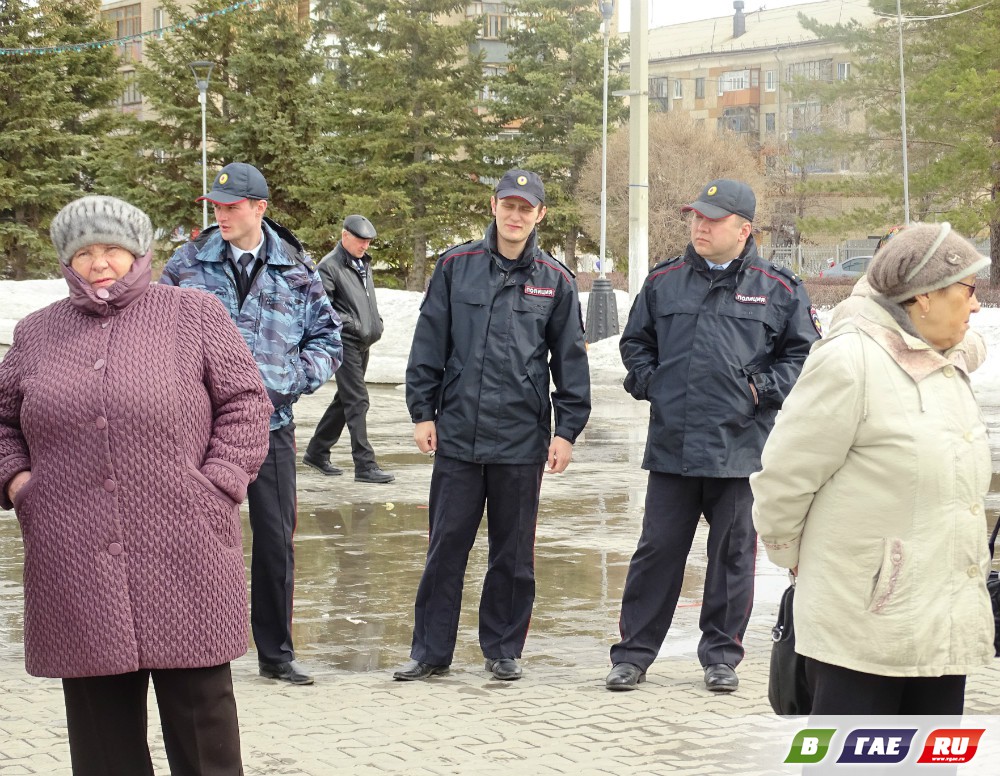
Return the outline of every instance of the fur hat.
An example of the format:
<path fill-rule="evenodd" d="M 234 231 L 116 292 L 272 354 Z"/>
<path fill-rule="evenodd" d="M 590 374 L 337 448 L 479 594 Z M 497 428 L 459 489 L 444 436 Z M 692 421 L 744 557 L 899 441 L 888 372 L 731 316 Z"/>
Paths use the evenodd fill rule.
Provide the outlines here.
<path fill-rule="evenodd" d="M 977 273 L 991 263 L 989 258 L 980 254 L 968 240 L 951 231 L 950 223 L 945 222 L 940 224 L 918 224 L 904 228 L 878 250 L 867 271 L 867 278 L 873 289 L 893 302 L 903 302 L 919 294 L 925 294 L 945 287 Z"/>
<path fill-rule="evenodd" d="M 127 250 L 138 258 L 149 252 L 153 237 L 153 229 L 150 219 L 143 211 L 124 201 L 113 197 L 92 195 L 83 197 L 68 204 L 55 216 L 50 227 L 50 235 L 61 262 L 68 265 L 74 254 L 82 248 L 96 244 L 105 244 L 118 246 Z"/>

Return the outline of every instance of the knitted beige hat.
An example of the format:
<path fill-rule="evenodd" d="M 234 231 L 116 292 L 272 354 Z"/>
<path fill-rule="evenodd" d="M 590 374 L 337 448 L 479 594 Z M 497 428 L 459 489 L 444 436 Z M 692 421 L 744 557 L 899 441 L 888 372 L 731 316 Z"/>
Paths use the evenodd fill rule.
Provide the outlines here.
<path fill-rule="evenodd" d="M 878 250 L 867 271 L 868 281 L 874 290 L 894 302 L 906 301 L 917 295 L 938 290 L 979 272 L 991 263 L 989 257 L 981 255 L 972 243 L 952 231 L 949 222 L 938 224 L 917 224 L 904 228 Z"/>
<path fill-rule="evenodd" d="M 122 200 L 107 196 L 90 195 L 80 198 L 66 205 L 54 218 L 50 227 L 51 239 L 61 262 L 69 264 L 74 254 L 83 247 L 98 244 L 116 245 L 129 251 L 138 258 L 145 255 L 150 249 L 153 238 L 153 229 L 149 217 L 140 209 Z"/>

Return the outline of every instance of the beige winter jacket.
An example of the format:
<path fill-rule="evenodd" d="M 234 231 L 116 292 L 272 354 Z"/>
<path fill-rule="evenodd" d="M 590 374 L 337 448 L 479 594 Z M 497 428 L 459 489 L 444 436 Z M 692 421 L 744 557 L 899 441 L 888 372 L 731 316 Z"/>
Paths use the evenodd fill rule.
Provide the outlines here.
<path fill-rule="evenodd" d="M 779 566 L 799 569 L 795 600 L 796 648 L 800 654 L 831 664 L 883 676 L 935 676 L 964 673 L 993 661 L 994 624 L 985 582 L 989 567 L 984 502 L 992 474 L 987 432 L 969 382 L 965 352 L 960 346 L 943 355 L 901 329 L 885 310 L 871 299 L 855 299 L 852 315 L 838 321 L 827 338 L 815 345 L 763 451 L 763 470 L 750 478 L 755 500 L 752 517 L 770 558 Z"/>

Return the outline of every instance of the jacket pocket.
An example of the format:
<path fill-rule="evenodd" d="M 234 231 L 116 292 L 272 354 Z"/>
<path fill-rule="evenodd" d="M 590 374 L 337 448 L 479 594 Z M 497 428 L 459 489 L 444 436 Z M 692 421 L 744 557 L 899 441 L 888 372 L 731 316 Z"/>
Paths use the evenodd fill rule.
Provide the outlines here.
<path fill-rule="evenodd" d="M 439 415 L 450 398 L 454 398 L 457 391 L 458 379 L 461 375 L 463 371 L 463 366 L 457 358 L 452 356 L 446 364 L 442 383 L 438 399 L 437 410 Z"/>
<path fill-rule="evenodd" d="M 866 610 L 874 614 L 880 614 L 891 601 L 897 591 L 904 559 L 904 547 L 901 539 L 889 538 L 883 538 L 883 543 L 881 564 L 873 578 L 872 590 Z"/>
<path fill-rule="evenodd" d="M 225 493 L 193 466 L 188 466 L 185 473 L 193 481 L 190 486 L 193 494 L 192 507 L 208 530 L 224 548 L 242 548 L 242 536 L 239 506 Z"/>

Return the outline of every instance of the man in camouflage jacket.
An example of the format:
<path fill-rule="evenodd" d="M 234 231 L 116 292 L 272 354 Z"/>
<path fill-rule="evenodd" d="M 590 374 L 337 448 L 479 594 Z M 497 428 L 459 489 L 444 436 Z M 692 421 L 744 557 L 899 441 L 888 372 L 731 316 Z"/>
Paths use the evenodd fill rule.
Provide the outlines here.
<path fill-rule="evenodd" d="M 289 231 L 264 216 L 269 192 L 263 175 L 250 164 L 232 163 L 222 169 L 205 199 L 213 203 L 217 224 L 203 231 L 197 239 L 180 247 L 165 267 L 160 283 L 201 289 L 218 297 L 234 320 L 255 359 L 274 408 L 270 421 L 270 450 L 256 480 L 249 486 L 247 498 L 253 539 L 251 569 L 251 622 L 261 675 L 298 684 L 312 684 L 313 678 L 295 659 L 291 628 L 294 575 L 293 533 L 296 521 L 296 484 L 294 430 L 292 405 L 300 395 L 314 392 L 329 379 L 342 360 L 341 322 L 332 308 L 319 277 L 298 240 Z"/>

